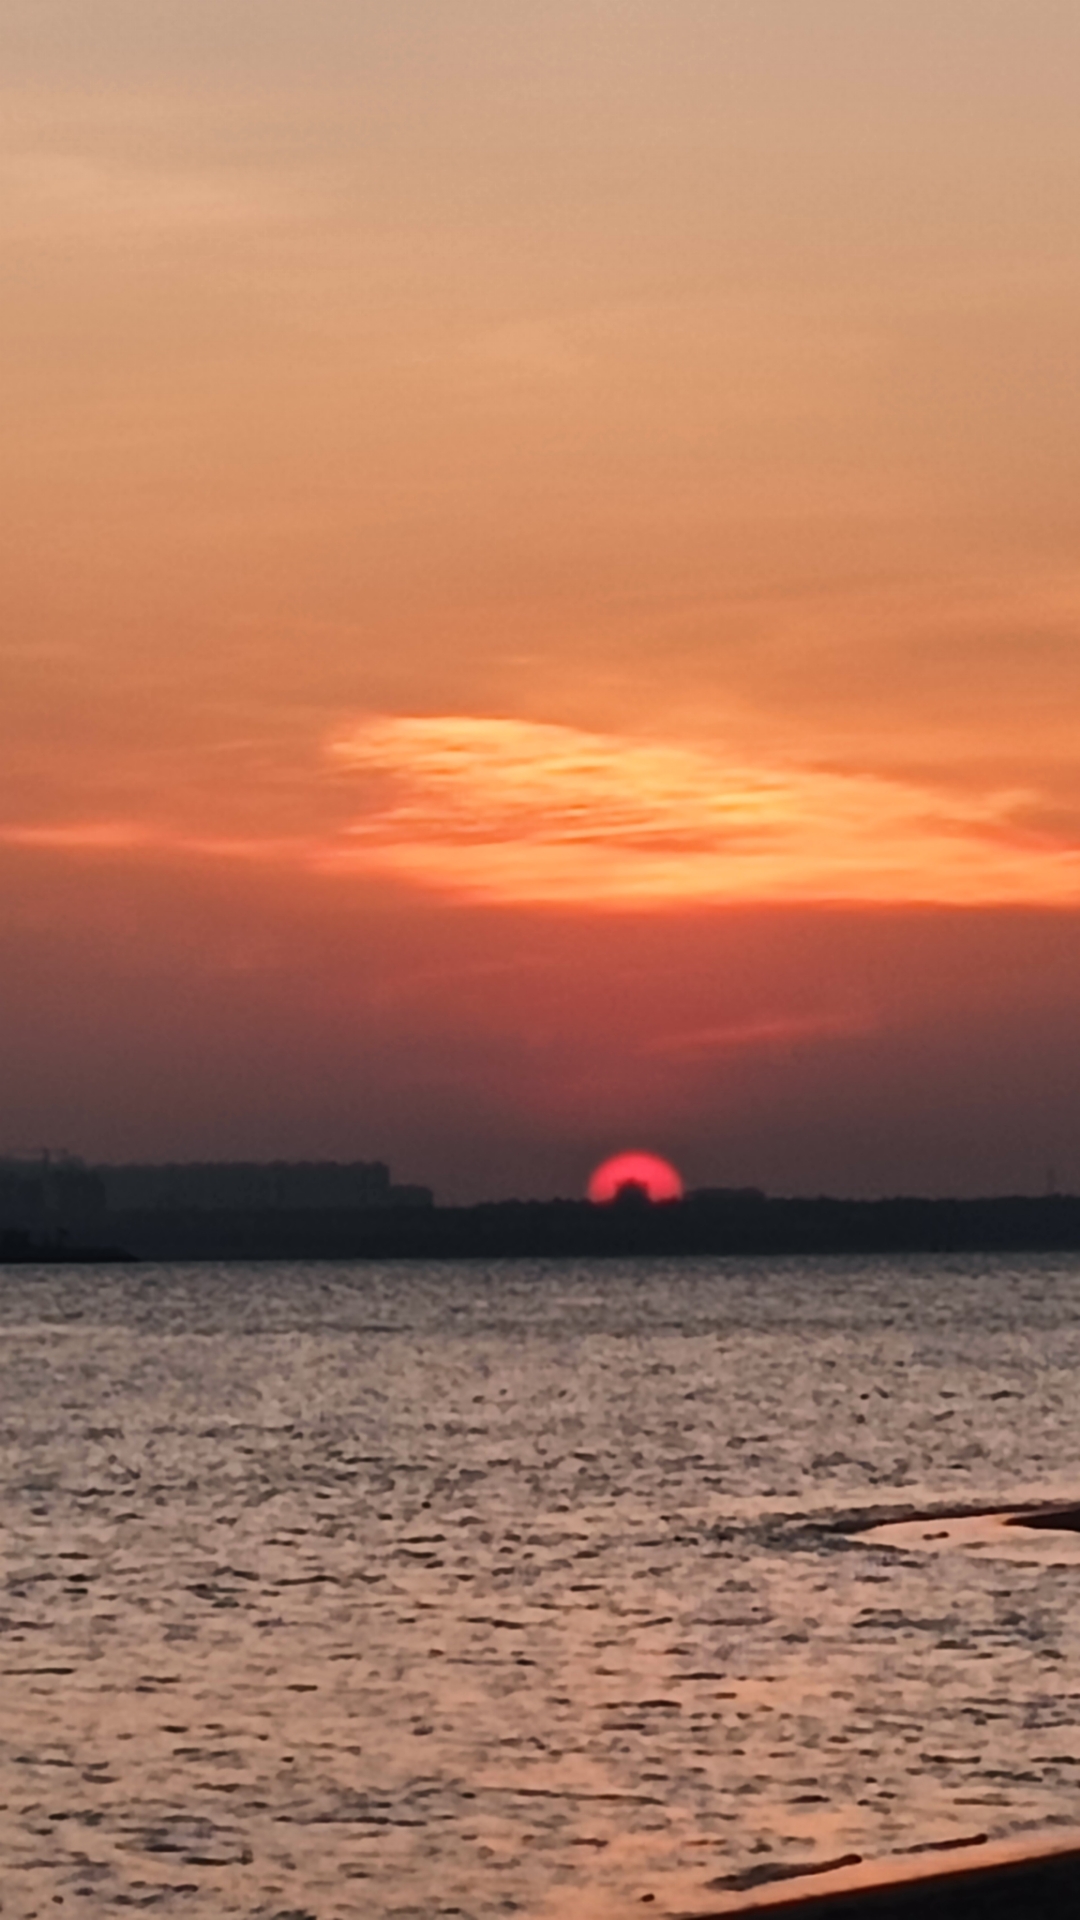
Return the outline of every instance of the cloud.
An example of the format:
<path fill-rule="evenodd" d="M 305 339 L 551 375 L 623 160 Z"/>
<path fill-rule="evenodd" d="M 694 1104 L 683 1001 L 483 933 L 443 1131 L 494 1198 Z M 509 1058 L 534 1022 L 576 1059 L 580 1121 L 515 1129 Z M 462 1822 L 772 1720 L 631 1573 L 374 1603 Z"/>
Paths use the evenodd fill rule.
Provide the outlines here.
<path fill-rule="evenodd" d="M 84 820 L 40 824 L 0 823 L 0 846 L 75 854 L 138 854 L 185 858 L 302 865 L 311 862 L 311 842 L 299 839 L 264 836 L 191 833 L 133 821 Z"/>
<path fill-rule="evenodd" d="M 279 222 L 301 208 L 294 183 L 221 167 L 217 170 L 136 164 L 77 151 L 32 149 L 0 155 L 0 198 L 4 207 L 0 229 L 8 239 L 59 240 L 67 244 L 124 243 L 141 236 L 189 236 Z"/>
<path fill-rule="evenodd" d="M 782 1014 L 764 1018 L 747 1019 L 680 1033 L 662 1035 L 651 1041 L 646 1049 L 648 1053 L 675 1060 L 690 1060 L 757 1051 L 787 1051 L 795 1047 L 833 1039 L 856 1038 L 877 1031 L 877 1020 L 867 1012 Z"/>
<path fill-rule="evenodd" d="M 382 875 L 449 898 L 507 905 L 542 905 L 601 911 L 674 909 L 716 904 L 1006 905 L 1080 907 L 1080 847 L 1035 793 L 1025 790 L 959 797 L 913 781 L 768 763 L 685 742 L 596 733 L 554 724 L 476 716 L 367 717 L 328 750 L 355 796 L 358 815 L 335 828 L 298 818 L 295 832 L 251 832 L 249 798 L 244 831 L 212 830 L 190 823 L 142 818 L 0 823 L 0 845 L 73 855 L 244 862 L 333 876 Z M 313 808 L 326 802 L 323 787 L 309 796 Z M 710 1045 L 740 1044 L 717 1033 Z"/>
<path fill-rule="evenodd" d="M 132 822 L 85 821 L 47 824 L 0 824 L 0 845 L 69 852 L 97 852 L 126 851 L 158 844 L 158 837 L 149 829 Z"/>
<path fill-rule="evenodd" d="M 792 765 L 763 765 L 697 745 L 589 732 L 559 725 L 475 716 L 367 719 L 331 748 L 336 760 L 366 785 L 367 807 L 345 843 L 324 853 L 325 864 L 388 872 L 442 892 L 491 901 L 607 908 L 664 907 L 708 903 L 813 902 L 1080 905 L 1080 852 L 1025 823 L 1036 797 L 1029 792 L 990 793 L 973 799 L 893 779 Z"/>

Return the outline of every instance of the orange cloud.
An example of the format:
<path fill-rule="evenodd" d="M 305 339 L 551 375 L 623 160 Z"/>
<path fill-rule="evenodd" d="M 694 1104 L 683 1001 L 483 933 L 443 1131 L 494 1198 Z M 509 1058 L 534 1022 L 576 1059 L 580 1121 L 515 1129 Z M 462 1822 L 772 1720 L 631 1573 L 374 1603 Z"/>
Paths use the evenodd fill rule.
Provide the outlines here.
<path fill-rule="evenodd" d="M 370 804 L 345 845 L 327 849 L 321 859 L 328 865 L 389 873 L 444 892 L 497 902 L 625 908 L 680 906 L 697 903 L 834 901 L 874 903 L 1077 905 L 1080 901 L 1080 850 L 1029 828 L 1036 794 L 1009 792 L 962 798 L 900 780 L 796 766 L 756 765 L 714 749 L 510 719 L 441 715 L 433 718 L 372 718 L 331 749 L 340 763 L 367 783 Z"/>
<path fill-rule="evenodd" d="M 736 904 L 1080 905 L 1080 852 L 1066 821 L 1031 790 L 957 795 L 912 781 L 788 764 L 767 764 L 698 745 L 512 719 L 469 716 L 398 718 L 367 718 L 329 748 L 330 756 L 361 791 L 363 811 L 337 828 L 298 819 L 295 833 L 206 831 L 201 824 L 134 819 L 0 824 L 0 845 L 88 856 L 256 862 L 289 873 L 381 875 L 447 896 L 487 903 L 617 911 Z"/>
<path fill-rule="evenodd" d="M 782 1014 L 765 1018 L 749 1019 L 696 1029 L 685 1033 L 663 1035 L 650 1042 L 645 1050 L 651 1054 L 674 1060 L 692 1060 L 720 1055 L 776 1049 L 786 1050 L 802 1043 L 811 1044 L 815 1041 L 863 1036 L 876 1030 L 879 1022 L 868 1013 L 823 1013 Z"/>
<path fill-rule="evenodd" d="M 64 147 L 30 146 L 0 154 L 0 229 L 8 239 L 81 245 L 126 244 L 143 237 L 183 239 L 259 226 L 280 226 L 291 216 L 308 212 L 295 180 L 263 175 L 253 180 L 225 167 L 148 165 Z"/>
<path fill-rule="evenodd" d="M 158 837 L 149 829 L 132 822 L 85 821 L 48 824 L 0 825 L 0 845 L 67 852 L 94 852 L 129 851 L 158 844 Z"/>
<path fill-rule="evenodd" d="M 310 843 L 302 840 L 252 836 L 191 834 L 131 821 L 96 821 L 90 820 L 43 824 L 0 824 L 0 846 L 78 854 L 138 853 L 201 859 L 300 864 L 306 852 L 310 858 Z"/>

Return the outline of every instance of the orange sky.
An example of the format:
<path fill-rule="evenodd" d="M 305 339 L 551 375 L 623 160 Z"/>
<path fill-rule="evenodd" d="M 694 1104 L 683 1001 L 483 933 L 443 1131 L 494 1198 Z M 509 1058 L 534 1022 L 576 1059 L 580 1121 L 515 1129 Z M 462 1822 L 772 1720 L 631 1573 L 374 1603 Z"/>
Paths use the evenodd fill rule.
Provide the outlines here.
<path fill-rule="evenodd" d="M 6 536 L 0 682 L 0 1145 L 64 1144 L 89 1155 L 378 1154 L 447 1195 L 581 1190 L 593 1157 L 632 1143 L 671 1154 L 692 1180 L 862 1191 L 1043 1185 L 1048 1167 L 1080 1186 L 1078 631 L 1080 17 L 1072 0 L 814 0 L 462 0 L 371 6 L 338 0 L 6 0 L 0 19 L 0 242 L 6 252 L 0 500 Z"/>

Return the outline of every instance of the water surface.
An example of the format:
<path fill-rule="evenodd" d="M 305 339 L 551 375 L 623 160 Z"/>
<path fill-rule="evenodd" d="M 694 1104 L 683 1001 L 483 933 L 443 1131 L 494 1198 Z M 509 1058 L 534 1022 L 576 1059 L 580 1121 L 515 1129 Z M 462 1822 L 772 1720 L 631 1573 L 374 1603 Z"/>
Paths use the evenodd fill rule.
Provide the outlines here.
<path fill-rule="evenodd" d="M 726 1882 L 759 1869 L 1072 1824 L 1080 1776 L 1080 1620 L 1077 1564 L 898 1549 L 836 1530 L 845 1516 L 1080 1492 L 1080 1261 L 972 1258 L 948 1260 L 22 1269 L 0 1272 L 0 1853 L 4 1920 L 63 1911 L 329 1920 L 521 1914 L 543 1920 L 707 1911 Z"/>

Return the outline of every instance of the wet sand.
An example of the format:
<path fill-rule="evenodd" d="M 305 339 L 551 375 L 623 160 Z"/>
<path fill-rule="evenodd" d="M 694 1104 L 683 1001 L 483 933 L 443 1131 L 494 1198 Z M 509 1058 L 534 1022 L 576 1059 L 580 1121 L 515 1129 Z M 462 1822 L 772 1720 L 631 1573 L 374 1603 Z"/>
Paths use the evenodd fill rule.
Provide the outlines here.
<path fill-rule="evenodd" d="M 979 1849 L 977 1861 L 967 1858 L 945 1865 L 938 1859 L 919 1866 L 867 1863 L 815 1876 L 813 1884 L 795 1892 L 789 1884 L 730 1897 L 680 1920 L 736 1920 L 737 1915 L 766 1914 L 773 1920 L 789 1915 L 796 1920 L 910 1920 L 1032 1920 L 1073 1920 L 1080 1911 L 1080 1833 L 1050 1845 L 996 1845 Z"/>
<path fill-rule="evenodd" d="M 1042 1566 L 1080 1564 L 1080 1507 L 1074 1504 L 1041 1504 L 1019 1508 L 1015 1503 L 1005 1507 L 937 1511 L 857 1530 L 856 1537 L 875 1546 L 888 1546 L 906 1550 L 935 1551 L 961 1548 L 988 1558 L 1012 1560 Z"/>

